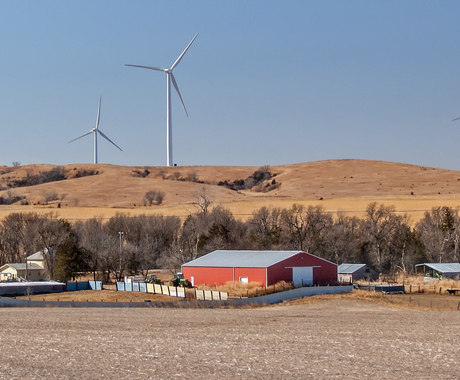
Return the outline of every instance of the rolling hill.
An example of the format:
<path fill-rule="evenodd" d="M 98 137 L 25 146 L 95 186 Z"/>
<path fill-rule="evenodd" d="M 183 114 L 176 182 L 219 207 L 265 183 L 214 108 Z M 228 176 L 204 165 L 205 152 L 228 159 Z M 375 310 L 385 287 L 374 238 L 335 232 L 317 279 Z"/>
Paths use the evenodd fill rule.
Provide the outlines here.
<path fill-rule="evenodd" d="M 277 166 L 272 166 L 267 170 L 272 174 L 256 181 L 258 167 L 188 166 L 176 167 L 132 167 L 101 164 L 76 164 L 59 166 L 39 164 L 13 167 L 0 166 L 0 195 L 4 203 L 13 198 L 24 198 L 12 204 L 0 204 L 0 219 L 12 212 L 58 212 L 60 216 L 71 220 L 86 219 L 96 215 L 108 218 L 118 212 L 127 212 L 131 214 L 152 213 L 183 217 L 196 211 L 197 196 L 204 186 L 214 205 L 220 204 L 230 209 L 238 219 L 246 219 L 255 210 L 265 205 L 288 208 L 295 203 L 307 205 L 321 204 L 326 211 L 333 213 L 341 212 L 360 216 L 370 202 L 376 202 L 395 205 L 398 212 L 410 214 L 413 222 L 422 217 L 424 212 L 435 206 L 460 207 L 460 172 L 456 171 L 390 162 L 359 160 L 329 160 L 323 161 Z M 166 195 L 161 205 L 143 206 L 144 193 L 151 190 L 161 191 Z M 58 199 L 44 204 L 44 194 L 54 194 Z M 59 180 L 47 182 L 50 178 Z"/>

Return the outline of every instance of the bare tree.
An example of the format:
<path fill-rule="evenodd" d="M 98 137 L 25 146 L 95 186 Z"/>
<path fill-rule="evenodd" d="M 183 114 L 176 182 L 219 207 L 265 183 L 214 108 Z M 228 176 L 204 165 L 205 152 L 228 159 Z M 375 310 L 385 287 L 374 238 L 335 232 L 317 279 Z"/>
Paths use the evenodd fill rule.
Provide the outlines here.
<path fill-rule="evenodd" d="M 204 213 L 205 214 L 209 211 L 209 207 L 213 204 L 213 199 L 207 188 L 203 186 L 200 190 L 195 196 L 196 197 L 197 205 L 198 208 L 200 213 Z"/>
<path fill-rule="evenodd" d="M 51 201 L 58 200 L 59 198 L 56 192 L 54 192 L 50 190 L 44 190 L 43 193 L 43 201 L 44 205 L 49 205 L 47 204 Z"/>
<path fill-rule="evenodd" d="M 164 192 L 154 190 L 150 190 L 145 193 L 143 201 L 145 206 L 147 204 L 150 206 L 155 203 L 156 205 L 160 205 L 163 201 L 165 196 Z"/>
<path fill-rule="evenodd" d="M 252 217 L 248 220 L 249 232 L 249 237 L 250 239 L 257 249 L 271 249 L 274 247 L 278 247 L 280 242 L 281 230 L 280 223 L 281 209 L 263 206 L 262 208 L 252 213 Z"/>

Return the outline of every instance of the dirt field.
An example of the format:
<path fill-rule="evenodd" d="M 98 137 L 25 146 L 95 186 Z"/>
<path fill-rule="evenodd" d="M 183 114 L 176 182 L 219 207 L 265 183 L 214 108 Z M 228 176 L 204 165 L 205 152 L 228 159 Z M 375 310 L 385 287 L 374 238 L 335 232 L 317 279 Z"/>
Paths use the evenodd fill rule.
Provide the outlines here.
<path fill-rule="evenodd" d="M 192 309 L 188 310 L 164 309 L 2 309 L 0 323 L 3 334 L 0 349 L 0 379 L 92 379 L 96 378 L 145 379 L 197 378 L 202 379 L 356 379 L 369 378 L 382 379 L 433 378 L 458 379 L 460 344 L 460 312 L 421 312 L 398 309 L 354 300 L 335 299 L 306 304 L 249 309 Z"/>

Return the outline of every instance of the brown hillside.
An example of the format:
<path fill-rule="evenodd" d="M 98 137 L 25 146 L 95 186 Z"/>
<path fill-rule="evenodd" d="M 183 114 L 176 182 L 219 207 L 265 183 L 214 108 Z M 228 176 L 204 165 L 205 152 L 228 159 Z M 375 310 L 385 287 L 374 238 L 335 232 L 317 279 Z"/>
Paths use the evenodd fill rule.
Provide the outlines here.
<path fill-rule="evenodd" d="M 277 175 L 265 183 L 275 180 L 281 187 L 268 193 L 252 190 L 235 191 L 216 184 L 222 181 L 232 181 L 249 178 L 259 167 L 230 167 L 208 166 L 173 167 L 130 167 L 101 164 L 76 164 L 63 166 L 66 180 L 10 189 L 16 195 L 25 196 L 29 204 L 0 205 L 0 219 L 10 212 L 24 212 L 31 211 L 42 212 L 57 211 L 61 217 L 71 219 L 86 219 L 95 215 L 107 218 L 118 212 L 127 212 L 131 214 L 150 213 L 184 216 L 196 210 L 196 196 L 204 185 L 214 201 L 214 205 L 221 204 L 231 210 L 237 218 L 245 219 L 255 210 L 263 206 L 291 207 L 294 203 L 309 205 L 321 204 L 330 213 L 343 212 L 360 216 L 370 202 L 393 204 L 399 212 L 408 212 L 414 222 L 433 206 L 460 207 L 460 172 L 455 171 L 388 162 L 359 160 L 332 160 L 270 167 L 270 171 Z M 29 165 L 18 167 L 0 167 L 0 197 L 8 197 L 7 183 L 49 171 L 55 166 L 49 165 Z M 158 206 L 143 206 L 142 197 L 149 189 L 165 192 L 164 203 Z M 63 200 L 52 201 L 48 206 L 43 205 L 43 195 L 46 190 L 60 195 L 66 194 Z M 77 171 L 98 171 L 97 175 L 75 178 Z M 196 177 L 205 183 L 190 182 L 187 177 Z M 150 173 L 143 178 L 134 172 L 145 175 L 146 168 Z"/>

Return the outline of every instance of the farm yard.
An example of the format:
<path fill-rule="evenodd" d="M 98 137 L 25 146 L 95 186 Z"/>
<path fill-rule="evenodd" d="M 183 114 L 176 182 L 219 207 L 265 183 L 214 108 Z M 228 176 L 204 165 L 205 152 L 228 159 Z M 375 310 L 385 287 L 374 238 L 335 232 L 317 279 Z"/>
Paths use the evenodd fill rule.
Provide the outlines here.
<path fill-rule="evenodd" d="M 460 331 L 460 313 L 454 312 L 420 311 L 406 310 L 353 299 L 332 298 L 328 299 L 310 299 L 272 307 L 233 309 L 94 309 L 12 308 L 2 309 L 1 328 L 5 331 L 0 348 L 2 363 L 0 378 L 70 379 L 117 378 L 123 379 L 168 378 L 233 379 L 237 378 L 332 379 L 377 378 L 381 379 L 432 378 L 458 378 Z"/>

